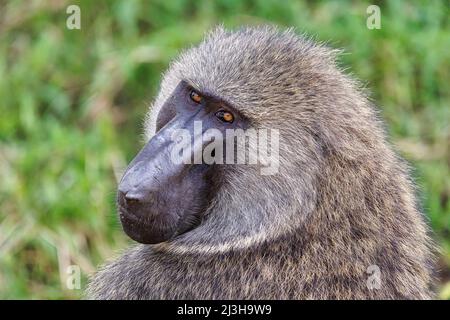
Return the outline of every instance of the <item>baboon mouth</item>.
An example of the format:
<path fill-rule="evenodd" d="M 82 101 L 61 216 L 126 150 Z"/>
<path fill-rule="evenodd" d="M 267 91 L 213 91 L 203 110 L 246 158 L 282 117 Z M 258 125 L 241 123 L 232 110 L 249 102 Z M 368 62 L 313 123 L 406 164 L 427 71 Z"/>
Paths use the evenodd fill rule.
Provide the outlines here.
<path fill-rule="evenodd" d="M 169 221 L 164 221 L 164 219 L 158 219 L 161 221 L 147 221 L 146 219 L 138 217 L 124 208 L 119 207 L 119 216 L 123 229 L 128 236 L 135 241 L 145 244 L 155 244 L 169 240 L 175 236 L 176 230 L 174 224 Z"/>

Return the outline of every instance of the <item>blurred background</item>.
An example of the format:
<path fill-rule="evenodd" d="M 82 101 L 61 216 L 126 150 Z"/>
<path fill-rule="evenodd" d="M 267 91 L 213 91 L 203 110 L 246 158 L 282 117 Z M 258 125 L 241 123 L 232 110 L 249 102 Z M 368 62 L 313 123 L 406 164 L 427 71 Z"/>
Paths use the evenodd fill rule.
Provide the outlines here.
<path fill-rule="evenodd" d="M 402 155 L 412 164 L 414 177 L 419 187 L 422 203 L 441 249 L 439 260 L 439 298 L 450 299 L 450 40 L 449 1 L 288 1 L 266 0 L 242 1 L 231 0 L 211 1 L 188 0 L 114 1 L 0 1 L 0 298 L 36 299 L 81 298 L 89 274 L 101 263 L 113 257 L 130 243 L 121 230 L 115 211 L 116 178 L 142 145 L 142 123 L 149 103 L 157 92 L 161 74 L 181 49 L 198 43 L 206 30 L 221 22 L 228 27 L 269 23 L 296 28 L 345 51 L 340 63 L 369 87 L 387 123 L 390 139 Z M 75 3 L 81 8 L 81 30 L 68 30 L 66 7 Z M 381 9 L 381 30 L 366 28 L 367 6 L 376 3 Z M 69 290 L 66 285 L 69 265 L 79 265 L 81 273 L 81 290 Z"/>

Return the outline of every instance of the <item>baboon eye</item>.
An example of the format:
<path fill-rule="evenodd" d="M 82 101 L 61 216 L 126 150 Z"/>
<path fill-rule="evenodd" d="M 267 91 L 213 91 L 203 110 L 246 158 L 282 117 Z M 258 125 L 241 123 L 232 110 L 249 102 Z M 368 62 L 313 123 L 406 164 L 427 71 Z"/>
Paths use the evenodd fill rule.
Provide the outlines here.
<path fill-rule="evenodd" d="M 221 110 L 215 114 L 217 118 L 224 122 L 231 123 L 234 121 L 234 117 L 232 113 L 231 113 L 227 111 Z"/>
<path fill-rule="evenodd" d="M 198 104 L 202 102 L 202 97 L 199 93 L 194 90 L 191 90 L 190 92 L 190 96 L 191 100 Z"/>

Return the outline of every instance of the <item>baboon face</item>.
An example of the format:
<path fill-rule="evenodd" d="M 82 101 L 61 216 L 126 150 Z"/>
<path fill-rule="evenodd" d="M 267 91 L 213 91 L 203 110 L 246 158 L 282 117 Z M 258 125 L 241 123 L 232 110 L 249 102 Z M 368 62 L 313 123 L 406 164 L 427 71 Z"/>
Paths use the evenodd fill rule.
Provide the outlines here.
<path fill-rule="evenodd" d="M 195 161 L 198 154 L 202 155 L 203 147 L 209 143 L 207 139 L 196 140 L 196 136 L 202 135 L 209 129 L 217 130 L 225 135 L 226 129 L 247 128 L 247 121 L 231 106 L 219 98 L 196 89 L 185 81 L 181 81 L 159 111 L 157 119 L 157 131 L 129 165 L 120 182 L 118 189 L 118 205 L 121 222 L 126 233 L 136 241 L 149 244 L 168 240 L 195 227 L 200 221 L 217 188 L 220 175 L 216 164 L 206 164 L 200 157 L 200 162 Z M 176 146 L 184 136 L 189 138 L 184 142 L 191 144 L 188 155 L 175 152 Z M 200 131 L 195 127 L 201 124 Z"/>
<path fill-rule="evenodd" d="M 151 114 L 146 123 L 146 132 L 149 142 L 130 164 L 119 185 L 118 204 L 122 224 L 125 231 L 131 238 L 142 243 L 158 243 L 176 238 L 177 242 L 236 243 L 241 239 L 261 239 L 269 234 L 275 236 L 302 223 L 314 204 L 315 190 L 312 186 L 321 163 L 322 147 L 337 135 L 331 132 L 322 135 L 322 131 L 342 132 L 333 120 L 325 120 L 340 110 L 332 111 L 336 96 L 330 93 L 330 83 L 338 88 L 333 90 L 339 93 L 339 74 L 334 70 L 332 56 L 325 48 L 317 47 L 289 32 L 280 33 L 266 28 L 236 32 L 217 30 L 198 46 L 185 52 L 173 63 L 163 79 L 160 92 L 151 109 Z M 228 145 L 227 129 L 274 130 L 279 132 L 279 148 L 272 148 L 272 133 L 268 133 L 271 150 L 279 149 L 279 168 L 273 176 L 265 177 L 259 169 L 260 162 L 254 167 L 250 164 L 241 165 L 228 162 L 209 164 L 195 161 L 196 154 L 207 148 L 208 139 L 203 139 L 200 146 L 191 141 L 212 128 L 227 139 L 222 143 Z M 195 158 L 189 163 L 179 163 L 173 159 L 174 141 L 183 140 L 182 129 L 189 134 L 188 142 L 194 147 L 181 158 Z M 255 143 L 248 143 L 250 152 L 254 152 Z M 196 121 L 202 124 L 200 132 L 196 130 Z M 285 207 L 284 214 L 278 214 L 280 206 Z M 303 214 L 296 214 L 301 207 Z M 224 156 L 228 153 L 224 146 Z"/>

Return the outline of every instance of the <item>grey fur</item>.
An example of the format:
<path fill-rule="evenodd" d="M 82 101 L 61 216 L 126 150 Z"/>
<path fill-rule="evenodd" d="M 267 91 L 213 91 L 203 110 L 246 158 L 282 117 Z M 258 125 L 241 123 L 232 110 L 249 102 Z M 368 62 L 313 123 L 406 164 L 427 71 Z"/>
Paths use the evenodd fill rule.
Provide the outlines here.
<path fill-rule="evenodd" d="M 263 176 L 248 166 L 227 166 L 226 179 L 200 226 L 168 242 L 155 245 L 138 245 L 125 251 L 121 257 L 103 267 L 91 280 L 87 293 L 89 298 L 100 299 L 403 299 L 432 298 L 433 266 L 432 244 L 424 218 L 418 208 L 406 164 L 394 153 L 386 141 L 381 122 L 359 85 L 336 66 L 335 58 L 336 52 L 296 34 L 291 30 L 283 31 L 270 27 L 242 28 L 234 33 L 220 28 L 211 32 L 199 46 L 186 51 L 171 65 L 162 82 L 161 90 L 146 122 L 147 138 L 154 134 L 156 117 L 160 108 L 180 80 L 186 80 L 199 89 L 214 93 L 232 104 L 251 120 L 255 128 L 275 128 L 280 130 L 280 172 L 273 176 Z M 380 289 L 368 289 L 367 267 L 377 265 L 381 272 Z"/>

